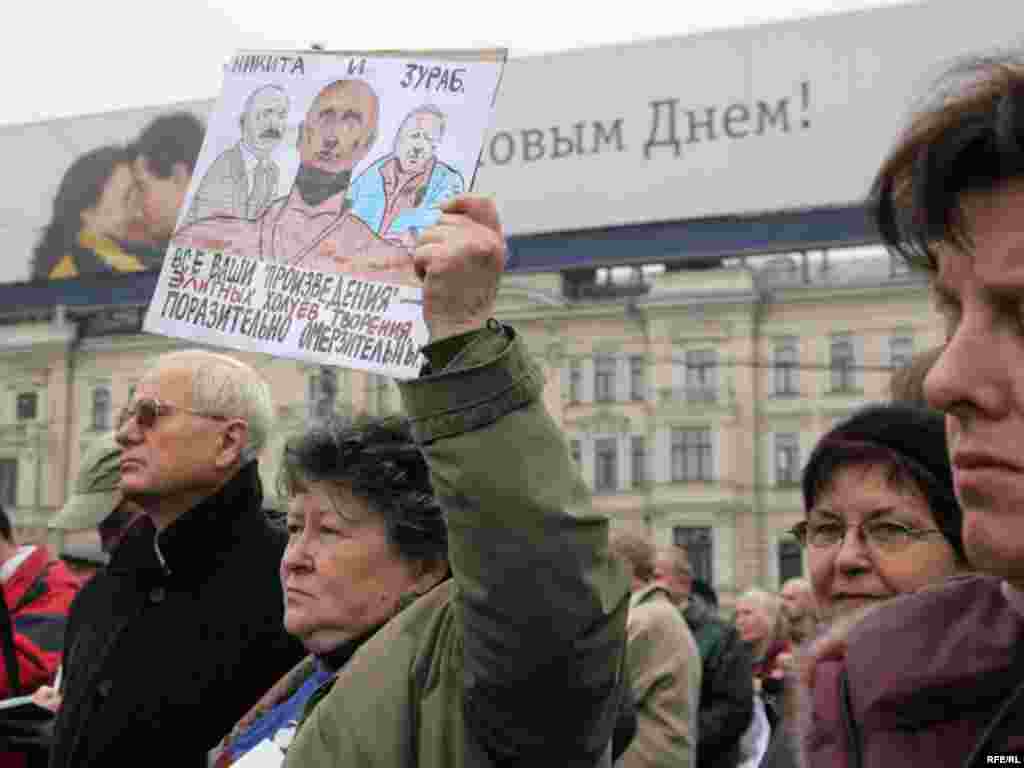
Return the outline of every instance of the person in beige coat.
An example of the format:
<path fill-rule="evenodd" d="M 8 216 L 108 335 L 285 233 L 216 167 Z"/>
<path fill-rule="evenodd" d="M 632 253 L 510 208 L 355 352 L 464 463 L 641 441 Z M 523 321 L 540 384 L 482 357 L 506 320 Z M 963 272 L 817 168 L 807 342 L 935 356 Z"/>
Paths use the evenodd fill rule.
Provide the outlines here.
<path fill-rule="evenodd" d="M 616 768 L 691 768 L 696 765 L 697 724 L 701 679 L 701 658 L 693 636 L 666 589 L 654 581 L 654 548 L 647 539 L 629 531 L 619 530 L 612 534 L 610 545 L 613 553 L 625 564 L 632 575 L 632 591 L 627 622 L 627 672 L 637 711 L 637 731 L 633 739 L 616 764 Z"/>

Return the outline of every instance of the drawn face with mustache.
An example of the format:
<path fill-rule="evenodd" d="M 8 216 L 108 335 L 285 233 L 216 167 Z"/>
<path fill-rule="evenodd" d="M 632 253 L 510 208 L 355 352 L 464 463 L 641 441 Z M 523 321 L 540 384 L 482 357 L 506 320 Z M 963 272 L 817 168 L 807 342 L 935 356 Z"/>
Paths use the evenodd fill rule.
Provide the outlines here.
<path fill-rule="evenodd" d="M 282 139 L 286 128 L 289 104 L 286 95 L 277 86 L 267 86 L 251 94 L 247 104 L 247 109 L 241 120 L 242 131 L 245 142 L 256 154 L 264 157 L 270 154 Z"/>

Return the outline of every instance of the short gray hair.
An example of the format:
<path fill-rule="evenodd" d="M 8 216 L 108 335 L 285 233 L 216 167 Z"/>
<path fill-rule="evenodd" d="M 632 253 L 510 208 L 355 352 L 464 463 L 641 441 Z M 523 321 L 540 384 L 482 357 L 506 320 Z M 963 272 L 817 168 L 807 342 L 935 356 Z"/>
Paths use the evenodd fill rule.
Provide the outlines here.
<path fill-rule="evenodd" d="M 394 138 L 392 147 L 393 153 L 397 154 L 398 144 L 403 130 L 408 122 L 417 115 L 428 115 L 438 118 L 439 122 L 439 132 L 435 142 L 435 152 L 436 150 L 436 145 L 442 141 L 446 130 L 447 118 L 445 113 L 437 106 L 430 104 L 424 104 L 414 108 L 404 117 Z"/>
<path fill-rule="evenodd" d="M 779 595 L 757 587 L 746 590 L 737 600 L 737 609 L 740 602 L 749 602 L 757 605 L 758 609 L 765 615 L 771 628 L 760 649 L 762 653 L 767 650 L 771 643 L 790 640 L 790 630 L 789 623 L 782 609 L 782 600 Z"/>
<path fill-rule="evenodd" d="M 813 591 L 810 581 L 808 579 L 800 577 L 792 577 L 783 582 L 780 588 L 780 598 L 782 592 L 791 584 L 796 586 L 800 589 L 809 592 Z"/>
<path fill-rule="evenodd" d="M 241 450 L 241 463 L 246 464 L 256 459 L 266 444 L 274 423 L 274 407 L 268 384 L 251 366 L 227 355 L 200 349 L 189 349 L 161 355 L 156 361 L 155 369 L 180 368 L 190 371 L 192 380 L 192 407 L 201 414 L 245 420 L 248 425 L 248 442 Z"/>
<path fill-rule="evenodd" d="M 243 110 L 240 117 L 244 118 L 249 114 L 252 109 L 253 104 L 258 96 L 263 93 L 269 91 L 275 91 L 285 100 L 286 108 L 290 108 L 290 101 L 286 92 L 282 87 L 274 84 L 268 84 L 255 89 L 247 97 L 244 103 Z"/>
<path fill-rule="evenodd" d="M 737 600 L 737 604 L 740 602 L 751 602 L 757 604 L 758 608 L 766 615 L 770 622 L 774 622 L 778 613 L 781 609 L 781 600 L 777 595 L 757 587 L 746 590 Z"/>
<path fill-rule="evenodd" d="M 677 577 L 687 577 L 691 579 L 694 577 L 693 569 L 686 549 L 677 545 L 670 545 L 657 548 L 655 557 L 668 563 Z"/>
<path fill-rule="evenodd" d="M 611 553 L 629 566 L 634 576 L 641 581 L 648 583 L 654 579 L 654 561 L 655 551 L 653 546 L 646 537 L 632 530 L 624 528 L 613 528 L 609 536 L 609 548 Z"/>

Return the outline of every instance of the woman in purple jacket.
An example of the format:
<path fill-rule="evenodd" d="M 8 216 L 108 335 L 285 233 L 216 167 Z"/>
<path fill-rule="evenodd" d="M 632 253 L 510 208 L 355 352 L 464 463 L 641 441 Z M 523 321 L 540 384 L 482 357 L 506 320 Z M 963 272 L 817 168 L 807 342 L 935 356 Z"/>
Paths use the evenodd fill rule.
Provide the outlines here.
<path fill-rule="evenodd" d="M 821 694 L 820 687 L 846 688 L 843 729 L 821 727 L 818 740 L 810 743 L 811 767 L 937 765 L 961 768 L 1024 762 L 1024 461 L 1020 458 L 1024 437 L 1024 229 L 1024 57 L 1016 54 L 958 65 L 903 133 L 876 178 L 871 207 L 886 245 L 933 276 L 938 309 L 944 320 L 946 343 L 923 384 L 927 403 L 946 413 L 946 436 L 956 494 L 963 510 L 962 537 L 967 558 L 981 574 L 887 602 L 858 623 L 846 638 L 845 658 L 819 666 L 814 676 L 815 698 L 834 703 L 838 696 Z"/>
<path fill-rule="evenodd" d="M 854 618 L 869 607 L 946 580 L 967 568 L 961 535 L 962 516 L 953 489 L 942 415 L 917 406 L 896 403 L 867 406 L 834 428 L 819 441 L 805 467 L 802 484 L 806 518 L 793 531 L 806 550 L 810 578 L 820 616 L 826 625 Z M 834 766 L 835 753 L 844 750 L 841 688 L 837 668 L 823 673 L 813 693 L 814 718 L 800 717 L 803 747 L 811 765 Z"/>

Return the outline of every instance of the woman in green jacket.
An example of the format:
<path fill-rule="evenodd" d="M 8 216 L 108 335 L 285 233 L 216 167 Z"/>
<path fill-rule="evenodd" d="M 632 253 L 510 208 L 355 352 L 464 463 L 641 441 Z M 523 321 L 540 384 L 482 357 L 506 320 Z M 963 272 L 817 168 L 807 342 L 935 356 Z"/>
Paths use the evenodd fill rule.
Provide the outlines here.
<path fill-rule="evenodd" d="M 514 331 L 491 320 L 498 280 L 505 258 L 504 240 L 493 202 L 465 195 L 446 203 L 438 225 L 422 233 L 412 260 L 423 281 L 423 311 L 432 342 L 422 349 L 429 363 L 421 377 L 400 383 L 405 411 L 409 416 L 448 527 L 448 557 L 453 575 L 414 600 L 376 632 L 345 665 L 330 688 L 308 710 L 285 759 L 287 768 L 342 766 L 450 768 L 520 765 L 596 766 L 609 764 L 611 736 L 625 686 L 624 663 L 629 585 L 623 568 L 608 554 L 608 518 L 596 514 L 564 437 L 542 405 L 545 378 Z"/>
<path fill-rule="evenodd" d="M 290 538 L 280 567 L 285 596 L 284 624 L 289 633 L 301 639 L 311 655 L 269 691 L 241 721 L 226 740 L 215 765 L 219 768 L 232 765 L 253 749 L 286 751 L 308 701 L 320 687 L 329 687 L 337 673 L 368 638 L 398 612 L 400 606 L 447 578 L 447 538 L 443 516 L 430 486 L 427 466 L 405 419 L 367 419 L 354 423 L 331 422 L 315 425 L 286 443 L 279 481 L 280 493 L 288 499 L 287 525 Z"/>

